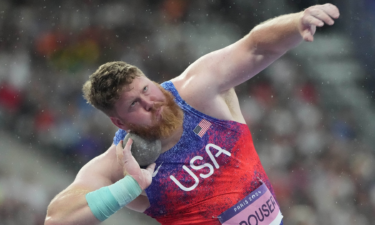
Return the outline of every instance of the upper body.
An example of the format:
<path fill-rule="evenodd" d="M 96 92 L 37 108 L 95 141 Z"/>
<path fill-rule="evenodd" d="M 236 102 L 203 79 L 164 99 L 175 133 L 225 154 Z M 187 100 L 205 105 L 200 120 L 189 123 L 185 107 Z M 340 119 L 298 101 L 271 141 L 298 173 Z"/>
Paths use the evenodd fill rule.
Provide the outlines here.
<path fill-rule="evenodd" d="M 272 63 L 290 49 L 296 46 L 303 40 L 312 41 L 317 26 L 323 26 L 324 23 L 333 25 L 333 18 L 339 17 L 339 12 L 335 6 L 328 4 L 321 6 L 314 6 L 300 13 L 282 16 L 259 25 L 243 38 L 231 45 L 203 56 L 187 68 L 182 74 L 171 80 L 182 99 L 192 107 L 204 114 L 220 120 L 233 121 L 239 124 L 245 124 L 234 88 L 236 86 L 251 78 Z M 101 187 L 110 185 L 124 177 L 124 168 L 127 164 L 118 163 L 118 158 L 123 156 L 120 151 L 122 146 L 112 144 L 106 152 L 92 160 L 81 169 L 73 183 L 53 200 L 49 207 L 46 220 L 47 224 L 68 224 L 72 223 L 89 224 L 94 224 L 99 222 L 91 213 L 84 198 L 85 193 L 95 190 Z M 160 88 L 145 76 L 140 76 L 135 78 L 121 92 L 115 104 L 116 113 L 107 114 L 115 125 L 124 130 L 129 130 L 133 122 L 140 126 L 150 126 L 156 120 L 160 120 L 160 115 L 166 109 L 162 105 L 156 112 L 151 110 L 156 103 L 165 101 L 165 96 Z M 165 152 L 174 147 L 179 141 L 183 131 L 182 124 L 174 129 L 169 135 L 162 138 L 162 151 Z M 142 194 L 126 206 L 137 211 L 143 212 L 151 205 L 146 195 Z M 125 168 L 137 181 L 144 190 L 152 183 L 150 177 L 146 178 L 142 175 L 152 173 L 152 170 L 145 171 L 135 170 L 134 174 Z M 71 199 L 76 200 L 74 205 L 66 204 Z M 130 148 L 129 142 L 126 147 Z"/>
<path fill-rule="evenodd" d="M 270 182 L 255 150 L 249 128 L 246 124 L 230 120 L 217 119 L 202 113 L 194 108 L 184 101 L 171 81 L 160 84 L 163 88 L 172 93 L 178 106 L 183 110 L 184 117 L 183 122 L 183 133 L 177 144 L 160 155 L 156 162 L 156 171 L 154 172 L 151 185 L 145 190 L 151 206 L 144 213 L 156 219 L 163 224 L 220 224 L 218 219 L 222 213 L 238 203 L 253 191 L 264 183 L 276 199 Z M 121 129 L 115 134 L 114 143 L 116 144 L 123 140 L 127 132 Z M 277 216 L 279 212 L 271 206 L 272 212 L 269 216 L 266 210 L 266 217 Z"/>

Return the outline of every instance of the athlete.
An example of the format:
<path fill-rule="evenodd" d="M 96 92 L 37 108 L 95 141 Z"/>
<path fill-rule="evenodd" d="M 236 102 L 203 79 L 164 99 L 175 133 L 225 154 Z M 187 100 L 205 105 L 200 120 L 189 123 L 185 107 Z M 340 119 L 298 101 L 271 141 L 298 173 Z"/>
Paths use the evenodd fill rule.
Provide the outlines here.
<path fill-rule="evenodd" d="M 248 35 L 231 45 L 203 56 L 186 69 L 182 74 L 171 80 L 158 85 L 150 80 L 136 67 L 123 62 L 113 62 L 104 64 L 92 75 L 83 87 L 84 96 L 90 104 L 104 112 L 119 129 L 115 136 L 113 145 L 103 154 L 92 160 L 81 169 L 73 183 L 55 197 L 49 205 L 45 224 L 98 224 L 124 206 L 137 211 L 143 212 L 164 224 L 282 224 L 282 215 L 269 180 L 260 162 L 253 145 L 250 132 L 241 113 L 234 87 L 250 79 L 303 40 L 311 42 L 317 28 L 325 24 L 332 25 L 339 16 L 339 10 L 332 4 L 311 6 L 302 12 L 280 16 L 256 26 Z M 141 169 L 130 152 L 132 140 L 123 147 L 122 140 L 129 131 L 151 139 L 160 139 L 162 144 L 162 153 L 156 161 L 145 169 Z"/>

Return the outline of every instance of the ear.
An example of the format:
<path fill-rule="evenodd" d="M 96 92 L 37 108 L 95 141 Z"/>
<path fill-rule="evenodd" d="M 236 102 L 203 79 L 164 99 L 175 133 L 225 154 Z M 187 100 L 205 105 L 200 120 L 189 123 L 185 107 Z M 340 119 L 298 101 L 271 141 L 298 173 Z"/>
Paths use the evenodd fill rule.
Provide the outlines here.
<path fill-rule="evenodd" d="M 110 119 L 114 125 L 121 129 L 126 130 L 128 130 L 127 126 L 126 126 L 122 120 L 116 117 L 110 117 Z"/>

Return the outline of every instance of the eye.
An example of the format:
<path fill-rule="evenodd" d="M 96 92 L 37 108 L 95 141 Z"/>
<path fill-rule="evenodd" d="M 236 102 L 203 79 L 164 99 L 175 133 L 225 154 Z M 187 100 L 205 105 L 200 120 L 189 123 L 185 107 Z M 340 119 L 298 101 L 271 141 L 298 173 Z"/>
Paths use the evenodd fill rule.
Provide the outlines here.
<path fill-rule="evenodd" d="M 148 86 L 145 86 L 143 89 L 144 93 L 145 92 L 148 90 Z"/>
<path fill-rule="evenodd" d="M 132 102 L 130 106 L 132 107 L 133 106 L 139 101 L 137 100 L 136 100 Z"/>

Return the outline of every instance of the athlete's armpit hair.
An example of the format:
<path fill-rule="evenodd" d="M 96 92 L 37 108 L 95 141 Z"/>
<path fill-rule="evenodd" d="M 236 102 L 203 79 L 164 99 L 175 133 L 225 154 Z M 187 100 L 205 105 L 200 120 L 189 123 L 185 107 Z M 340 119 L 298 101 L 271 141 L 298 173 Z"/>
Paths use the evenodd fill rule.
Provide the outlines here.
<path fill-rule="evenodd" d="M 102 65 L 91 76 L 90 74 L 89 80 L 85 82 L 82 89 L 84 98 L 86 99 L 89 104 L 102 111 L 109 116 L 114 115 L 114 107 L 115 103 L 119 98 L 120 93 L 123 87 L 131 83 L 135 77 L 144 76 L 143 72 L 137 67 L 129 64 L 125 62 L 118 61 L 114 62 L 109 62 Z"/>

